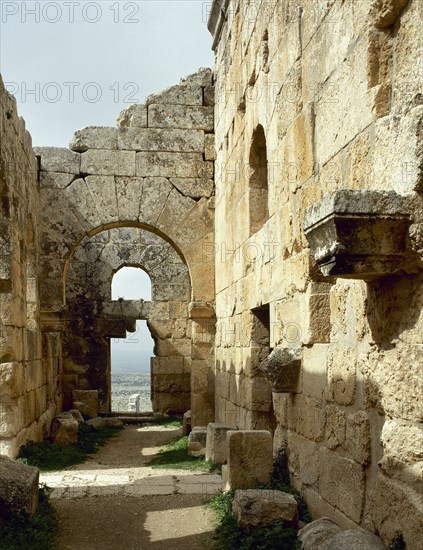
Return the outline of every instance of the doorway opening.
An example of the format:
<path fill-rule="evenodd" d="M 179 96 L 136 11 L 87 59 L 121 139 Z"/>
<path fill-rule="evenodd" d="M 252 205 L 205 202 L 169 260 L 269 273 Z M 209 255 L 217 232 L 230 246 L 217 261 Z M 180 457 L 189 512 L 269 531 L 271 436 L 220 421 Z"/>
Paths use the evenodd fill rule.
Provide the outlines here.
<path fill-rule="evenodd" d="M 152 411 L 151 392 L 150 359 L 153 355 L 154 342 L 145 320 L 137 320 L 135 332 L 128 332 L 125 339 L 111 338 L 111 412 L 148 412 Z M 112 300 L 139 300 L 150 301 L 152 293 L 150 276 L 142 269 L 135 267 L 123 267 L 115 273 L 112 281 L 111 294 Z"/>
<path fill-rule="evenodd" d="M 252 316 L 252 324 L 251 337 L 254 354 L 254 358 L 257 369 L 260 364 L 269 354 L 272 350 L 270 338 L 271 334 L 270 311 L 270 305 L 266 304 L 251 310 Z M 267 403 L 261 402 L 261 405 L 266 405 L 266 410 L 261 409 L 261 412 L 266 414 L 260 420 L 260 429 L 267 429 L 273 434 L 276 428 L 277 423 L 273 405 L 273 398 L 270 385 L 261 373 L 255 378 L 261 380 L 260 387 L 263 388 L 262 384 L 268 385 L 268 396 Z M 263 399 L 262 392 L 260 398 Z"/>

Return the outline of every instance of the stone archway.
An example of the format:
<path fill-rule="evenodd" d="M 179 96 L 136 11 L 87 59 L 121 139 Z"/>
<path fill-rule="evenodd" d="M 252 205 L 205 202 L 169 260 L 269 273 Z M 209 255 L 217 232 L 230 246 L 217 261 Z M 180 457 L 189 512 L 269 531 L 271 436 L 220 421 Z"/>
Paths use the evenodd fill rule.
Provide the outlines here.
<path fill-rule="evenodd" d="M 176 86 L 148 98 L 146 105 L 133 105 L 120 115 L 117 128 L 87 128 L 76 133 L 71 143 L 72 150 L 63 148 L 37 148 L 41 166 L 42 260 L 41 309 L 50 321 L 76 317 L 67 303 L 65 286 L 76 250 L 86 238 L 92 238 L 103 231 L 126 227 L 145 229 L 165 240 L 181 257 L 188 271 L 191 285 L 184 312 L 184 319 L 194 318 L 194 327 L 190 359 L 193 366 L 191 377 L 191 405 L 194 423 L 202 424 L 214 419 L 213 385 L 214 369 L 213 351 L 214 325 L 214 256 L 205 253 L 214 242 L 214 196 L 213 107 L 205 90 L 212 89 L 212 74 L 210 70 L 201 70 Z M 206 339 L 202 328 L 204 311 L 210 316 Z M 124 327 L 128 321 L 123 312 L 112 312 Z M 85 338 L 90 337 L 95 324 L 88 323 Z M 91 364 L 100 350 L 95 349 L 90 360 Z M 65 337 L 72 338 L 75 324 Z M 76 384 L 76 378 L 68 378 L 70 384 Z M 107 400 L 103 397 L 103 406 L 107 407 Z"/>
<path fill-rule="evenodd" d="M 106 230 L 91 237 L 85 237 L 75 252 L 68 269 L 66 286 L 67 319 L 63 339 L 64 365 L 64 393 L 65 403 L 70 406 L 72 389 L 99 389 L 100 408 L 104 413 L 110 410 L 111 373 L 110 356 L 110 337 L 120 338 L 125 337 L 127 331 L 134 331 L 137 318 L 147 320 L 148 327 L 155 341 L 155 356 L 151 363 L 153 410 L 157 412 L 175 411 L 182 412 L 190 408 L 191 372 L 191 322 L 188 316 L 191 293 L 191 287 L 188 269 L 177 252 L 161 237 L 142 229 L 130 227 Z M 152 300 L 110 300 L 110 292 L 113 275 L 124 266 L 140 267 L 149 275 L 152 285 Z"/>

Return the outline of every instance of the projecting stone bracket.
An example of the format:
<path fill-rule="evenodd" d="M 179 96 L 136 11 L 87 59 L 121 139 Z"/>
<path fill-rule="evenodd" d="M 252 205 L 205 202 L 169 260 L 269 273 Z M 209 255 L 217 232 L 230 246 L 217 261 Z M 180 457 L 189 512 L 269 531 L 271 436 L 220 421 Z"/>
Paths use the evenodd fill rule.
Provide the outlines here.
<path fill-rule="evenodd" d="M 66 318 L 65 319 L 66 312 L 65 308 L 60 310 L 46 310 L 40 312 L 40 324 L 42 332 L 62 332 L 64 329 Z"/>
<path fill-rule="evenodd" d="M 394 192 L 360 191 L 344 189 L 324 198 L 307 209 L 304 222 L 304 230 L 317 264 L 324 276 L 365 280 L 370 281 L 389 275 L 403 274 L 412 271 L 406 252 L 406 242 L 410 220 L 405 207 L 404 198 Z"/>
<path fill-rule="evenodd" d="M 215 318 L 216 314 L 214 308 L 208 302 L 202 301 L 194 301 L 189 304 L 189 316 L 191 319 L 202 318 Z"/>
<path fill-rule="evenodd" d="M 297 391 L 302 362 L 302 348 L 282 348 L 278 347 L 273 350 L 265 360 L 261 363 L 260 368 L 271 385 L 272 392 L 279 393 L 292 393 Z"/>

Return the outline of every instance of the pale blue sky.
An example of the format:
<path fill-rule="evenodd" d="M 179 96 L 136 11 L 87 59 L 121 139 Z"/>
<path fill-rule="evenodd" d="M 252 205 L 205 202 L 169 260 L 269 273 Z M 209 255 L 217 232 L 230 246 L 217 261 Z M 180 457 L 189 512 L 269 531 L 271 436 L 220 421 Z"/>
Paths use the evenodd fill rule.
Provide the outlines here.
<path fill-rule="evenodd" d="M 112 372 L 150 372 L 150 357 L 153 356 L 153 341 L 145 321 L 137 321 L 137 329 L 135 333 L 127 333 L 127 339 L 111 339 L 111 352 Z M 115 275 L 112 282 L 112 300 L 116 300 L 121 297 L 128 300 L 151 300 L 151 282 L 149 276 L 141 269 L 126 267 L 118 271 Z"/>
<path fill-rule="evenodd" d="M 194 72 L 201 66 L 212 67 L 211 37 L 207 29 L 206 21 L 212 1 L 195 0 L 89 1 L 84 0 L 67 2 L 1 0 L 0 72 L 18 101 L 19 114 L 25 118 L 35 145 L 67 146 L 75 130 L 89 125 L 114 126 L 119 112 L 131 103 L 142 102 L 147 95 L 179 82 L 180 78 Z"/>

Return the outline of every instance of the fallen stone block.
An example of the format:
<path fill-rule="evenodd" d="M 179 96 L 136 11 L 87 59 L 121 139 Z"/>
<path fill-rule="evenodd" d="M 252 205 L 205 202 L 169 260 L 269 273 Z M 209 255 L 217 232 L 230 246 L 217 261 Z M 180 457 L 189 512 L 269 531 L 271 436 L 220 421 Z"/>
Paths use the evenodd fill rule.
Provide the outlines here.
<path fill-rule="evenodd" d="M 222 464 L 226 463 L 228 454 L 227 436 L 227 432 L 237 430 L 237 426 L 220 423 L 209 423 L 207 427 L 206 454 L 206 460 L 209 460 L 215 463 Z"/>
<path fill-rule="evenodd" d="M 11 513 L 25 513 L 31 516 L 36 512 L 38 505 L 38 494 L 39 470 L 34 467 L 22 464 L 4 456 L 0 456 L 0 517 L 9 515 Z"/>
<path fill-rule="evenodd" d="M 189 436 L 189 442 L 196 442 L 200 444 L 204 447 L 206 447 L 207 437 L 207 427 L 197 426 L 192 429 L 192 430 Z"/>
<path fill-rule="evenodd" d="M 53 443 L 63 445 L 71 445 L 77 443 L 78 439 L 78 433 L 79 423 L 70 412 L 65 412 L 54 417 L 51 426 L 51 439 Z"/>
<path fill-rule="evenodd" d="M 331 538 L 325 548 L 325 550 L 350 550 L 354 548 L 362 550 L 386 550 L 385 547 L 380 538 L 370 532 L 359 529 L 350 530 L 344 531 Z"/>
<path fill-rule="evenodd" d="M 242 529 L 248 530 L 267 526 L 277 521 L 282 521 L 286 522 L 287 526 L 296 527 L 298 520 L 298 511 L 296 499 L 293 495 L 276 490 L 269 490 L 252 489 L 248 490 L 236 490 L 233 502 L 233 512 L 237 518 L 238 524 Z"/>
<path fill-rule="evenodd" d="M 78 424 L 79 424 L 85 421 L 80 411 L 76 409 L 72 409 L 68 411 L 67 412 L 71 414 L 74 419 L 77 420 Z"/>
<path fill-rule="evenodd" d="M 367 550 L 385 550 L 385 547 L 380 538 L 370 532 L 363 529 L 353 529 L 344 531 L 334 522 L 328 518 L 321 518 L 310 523 L 300 530 L 298 536 L 301 543 L 301 550 L 350 550 L 354 549 Z"/>
<path fill-rule="evenodd" d="M 188 444 L 188 453 L 190 456 L 199 457 L 205 456 L 206 452 L 207 427 L 194 427 L 189 435 Z"/>
<path fill-rule="evenodd" d="M 92 418 L 97 417 L 98 411 L 98 390 L 73 390 L 73 408 L 79 410 L 83 416 L 86 416 Z"/>
<path fill-rule="evenodd" d="M 328 518 L 324 517 L 310 523 L 300 530 L 298 536 L 302 544 L 301 546 L 302 550 L 316 550 L 319 548 L 323 548 L 323 545 L 330 539 L 341 532 L 341 528 L 334 522 Z"/>
<path fill-rule="evenodd" d="M 205 457 L 206 449 L 200 443 L 196 442 L 188 442 L 188 453 L 190 456 L 197 457 Z"/>
<path fill-rule="evenodd" d="M 259 483 L 268 483 L 271 479 L 273 471 L 273 444 L 270 432 L 263 430 L 240 430 L 238 431 L 228 431 L 227 436 L 228 461 L 227 468 L 227 474 L 225 490 L 234 489 L 247 489 L 253 487 Z"/>

